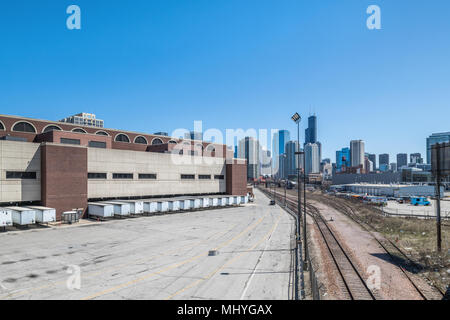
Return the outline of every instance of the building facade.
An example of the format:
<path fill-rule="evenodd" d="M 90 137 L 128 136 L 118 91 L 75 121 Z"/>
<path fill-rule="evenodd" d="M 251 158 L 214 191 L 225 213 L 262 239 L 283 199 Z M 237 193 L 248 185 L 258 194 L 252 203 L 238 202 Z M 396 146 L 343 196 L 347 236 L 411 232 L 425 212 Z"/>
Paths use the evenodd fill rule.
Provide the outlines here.
<path fill-rule="evenodd" d="M 401 168 L 408 165 L 408 155 L 405 153 L 399 153 L 401 154 L 397 154 L 397 168 Z"/>
<path fill-rule="evenodd" d="M 100 199 L 143 198 L 184 195 L 216 194 L 227 194 L 246 195 L 246 186 L 247 164 L 245 159 L 233 159 L 233 153 L 228 153 L 225 145 L 201 143 L 139 133 L 92 127 L 74 124 L 0 115 L 0 206 L 37 204 L 56 209 L 58 220 L 64 211 L 81 208 L 86 212 L 88 201 Z"/>
<path fill-rule="evenodd" d="M 259 178 L 261 174 L 260 169 L 261 168 L 260 163 L 260 157 L 261 151 L 259 141 L 251 137 L 246 137 L 239 141 L 238 150 L 238 158 L 246 159 L 247 163 L 247 179 L 250 180 Z"/>
<path fill-rule="evenodd" d="M 390 166 L 389 165 L 389 154 L 380 154 L 379 157 L 379 163 L 380 169 L 381 171 L 381 166 L 384 165 Z"/>
<path fill-rule="evenodd" d="M 350 143 L 351 167 L 355 167 L 364 166 L 365 152 L 365 144 L 363 140 L 352 140 Z"/>
<path fill-rule="evenodd" d="M 308 175 L 312 173 L 314 173 L 313 174 L 321 172 L 320 171 L 319 148 L 317 144 L 313 143 L 309 143 L 305 145 L 305 173 Z"/>
<path fill-rule="evenodd" d="M 439 143 L 450 142 L 450 132 L 447 132 L 443 133 L 435 133 L 430 136 L 426 139 L 427 161 L 427 164 L 431 164 L 431 146 L 437 143 Z"/>
<path fill-rule="evenodd" d="M 104 121 L 99 119 L 96 119 L 96 115 L 91 113 L 81 113 L 74 115 L 61 120 L 59 121 L 77 125 L 94 127 L 99 128 L 103 128 L 104 126 Z"/>

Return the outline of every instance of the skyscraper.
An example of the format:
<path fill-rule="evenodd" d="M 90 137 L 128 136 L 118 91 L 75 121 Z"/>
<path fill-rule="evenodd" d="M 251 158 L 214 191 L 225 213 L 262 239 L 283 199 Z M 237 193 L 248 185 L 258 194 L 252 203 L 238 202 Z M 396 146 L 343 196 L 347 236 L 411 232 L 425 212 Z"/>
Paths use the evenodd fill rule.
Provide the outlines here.
<path fill-rule="evenodd" d="M 397 168 L 399 169 L 404 166 L 407 166 L 408 162 L 408 155 L 405 153 L 399 153 L 401 154 L 397 154 Z"/>
<path fill-rule="evenodd" d="M 247 161 L 247 179 L 255 179 L 259 178 L 260 174 L 260 146 L 259 141 L 251 137 L 246 137 L 239 141 L 238 154 L 239 158 L 246 159 Z"/>
<path fill-rule="evenodd" d="M 316 143 L 317 141 L 317 117 L 314 115 L 313 115 L 308 118 L 308 127 L 305 131 L 305 144 L 312 143 Z"/>
<path fill-rule="evenodd" d="M 305 147 L 305 172 L 306 174 L 315 173 L 319 173 L 320 171 L 319 149 L 318 145 L 314 143 L 307 143 Z"/>
<path fill-rule="evenodd" d="M 261 162 L 260 160 L 261 170 L 260 168 L 261 175 L 266 176 L 270 175 L 272 172 L 272 160 L 271 153 L 269 150 L 265 150 L 261 149 Z"/>
<path fill-rule="evenodd" d="M 298 162 L 298 155 L 294 155 L 296 154 L 294 153 L 299 151 L 299 146 L 297 141 L 289 141 L 286 145 L 286 159 L 285 172 L 284 176 L 287 178 L 291 175 L 295 175 L 297 174 Z M 303 157 L 301 157 L 300 162 L 301 160 L 300 167 L 301 169 L 303 165 Z"/>
<path fill-rule="evenodd" d="M 368 158 L 372 163 L 372 167 L 373 165 L 372 171 L 376 171 L 377 167 L 376 160 L 376 154 L 368 154 Z"/>
<path fill-rule="evenodd" d="M 446 132 L 444 133 L 435 133 L 426 139 L 427 160 L 427 164 L 431 164 L 431 146 L 437 143 L 448 142 L 450 142 L 450 132 Z"/>
<path fill-rule="evenodd" d="M 336 168 L 337 172 L 341 172 L 341 171 L 345 170 L 345 168 L 351 167 L 350 151 L 351 150 L 347 147 L 340 150 L 336 151 Z"/>
<path fill-rule="evenodd" d="M 352 167 L 357 167 L 362 165 L 363 169 L 364 167 L 365 148 L 365 144 L 363 140 L 352 140 L 350 143 L 351 164 Z"/>
<path fill-rule="evenodd" d="M 274 170 L 273 174 L 280 178 L 284 177 L 284 172 L 281 170 L 284 164 L 283 161 L 283 155 L 285 152 L 285 148 L 286 144 L 290 139 L 290 134 L 288 130 L 279 130 L 274 134 L 272 154 L 273 166 L 274 164 Z"/>
<path fill-rule="evenodd" d="M 423 158 L 421 157 L 421 153 L 412 153 L 414 154 L 410 154 L 410 163 L 419 164 L 423 164 Z"/>
<path fill-rule="evenodd" d="M 389 154 L 380 154 L 379 157 L 379 166 L 385 165 L 389 167 Z"/>

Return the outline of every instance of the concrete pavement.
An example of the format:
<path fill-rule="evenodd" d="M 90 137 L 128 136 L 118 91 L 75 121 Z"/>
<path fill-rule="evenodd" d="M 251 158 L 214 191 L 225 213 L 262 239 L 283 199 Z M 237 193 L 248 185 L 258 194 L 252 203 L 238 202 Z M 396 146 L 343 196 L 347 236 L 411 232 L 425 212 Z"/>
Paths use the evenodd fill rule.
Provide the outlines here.
<path fill-rule="evenodd" d="M 291 249 L 292 234 L 295 227 L 293 219 L 278 206 L 268 206 L 269 199 L 256 190 L 256 202 L 237 208 L 202 211 L 104 222 L 69 228 L 57 228 L 0 234 L 0 299 L 290 299 L 292 278 Z M 208 255 L 214 249 L 218 254 Z"/>

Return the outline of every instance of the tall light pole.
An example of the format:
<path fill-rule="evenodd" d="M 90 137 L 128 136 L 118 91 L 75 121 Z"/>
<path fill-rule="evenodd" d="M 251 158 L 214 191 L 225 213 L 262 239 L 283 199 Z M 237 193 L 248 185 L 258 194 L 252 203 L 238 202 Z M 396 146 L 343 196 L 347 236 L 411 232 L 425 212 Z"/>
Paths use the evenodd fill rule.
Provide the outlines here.
<path fill-rule="evenodd" d="M 300 170 L 300 151 L 294 153 L 298 155 L 297 174 L 297 181 L 298 197 L 297 216 L 296 233 L 297 233 L 296 237 L 296 241 L 297 245 L 296 246 L 298 254 L 296 256 L 296 261 L 298 267 L 298 260 L 302 261 L 302 250 L 300 233 L 301 211 L 301 201 Z M 300 129 L 301 116 L 296 112 L 291 118 L 297 125 L 297 142 L 300 150 Z M 301 295 L 303 299 L 305 295 L 304 290 L 303 263 L 300 263 L 301 281 Z M 297 256 L 301 256 L 299 260 Z M 297 292 L 298 288 L 296 291 Z"/>
<path fill-rule="evenodd" d="M 287 179 L 288 178 L 284 177 L 285 182 L 284 185 L 284 205 L 286 208 L 287 202 Z M 286 166 L 287 154 L 285 153 L 284 152 L 283 157 L 285 163 L 283 167 L 286 168 Z"/>

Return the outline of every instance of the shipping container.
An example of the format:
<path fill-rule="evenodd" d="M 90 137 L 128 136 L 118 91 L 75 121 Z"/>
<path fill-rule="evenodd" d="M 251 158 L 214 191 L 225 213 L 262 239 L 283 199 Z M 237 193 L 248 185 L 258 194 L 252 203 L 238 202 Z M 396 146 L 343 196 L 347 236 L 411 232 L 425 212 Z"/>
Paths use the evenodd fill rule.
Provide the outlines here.
<path fill-rule="evenodd" d="M 148 200 L 144 200 L 144 212 L 147 213 L 154 213 L 158 211 L 158 202 L 154 200 L 150 201 Z"/>
<path fill-rule="evenodd" d="M 143 214 L 144 212 L 144 202 L 141 200 L 119 200 L 122 202 L 130 204 L 130 213 L 133 214 Z"/>
<path fill-rule="evenodd" d="M 110 201 L 112 202 L 101 202 L 105 204 L 109 204 L 113 205 L 114 215 L 122 216 L 126 216 L 130 215 L 130 205 L 129 203 L 114 201 Z"/>
<path fill-rule="evenodd" d="M 36 214 L 35 210 L 27 208 L 19 207 L 6 207 L 6 209 L 11 210 L 12 214 L 12 218 L 13 224 L 22 225 L 27 225 L 34 224 L 36 221 Z"/>
<path fill-rule="evenodd" d="M 36 215 L 35 219 L 37 223 L 44 223 L 55 222 L 56 220 L 56 210 L 53 208 L 44 207 L 40 206 L 28 206 L 28 208 L 35 210 Z"/>
<path fill-rule="evenodd" d="M 179 211 L 180 209 L 180 200 L 170 200 L 168 201 L 169 205 L 169 211 Z"/>
<path fill-rule="evenodd" d="M 158 207 L 157 212 L 162 212 L 160 213 L 167 212 L 169 210 L 169 206 L 168 201 L 158 201 L 157 204 L 158 202 Z"/>
<path fill-rule="evenodd" d="M 103 217 L 103 218 L 112 217 L 114 216 L 114 207 L 112 204 L 98 203 L 88 203 L 88 214 L 92 216 Z"/>
<path fill-rule="evenodd" d="M 8 209 L 4 208 L 0 208 L 0 227 L 3 227 L 12 226 L 13 222 L 12 217 L 12 211 Z"/>

